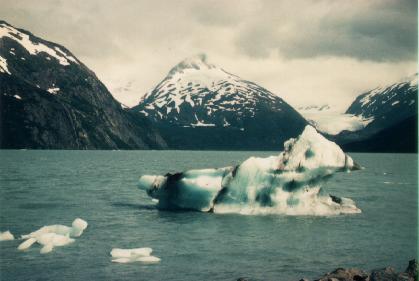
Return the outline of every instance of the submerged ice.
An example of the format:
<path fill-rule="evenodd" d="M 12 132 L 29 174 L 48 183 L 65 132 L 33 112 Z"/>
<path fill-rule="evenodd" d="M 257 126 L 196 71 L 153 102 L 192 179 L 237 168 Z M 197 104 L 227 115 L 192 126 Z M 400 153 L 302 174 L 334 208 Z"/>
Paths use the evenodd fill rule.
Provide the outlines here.
<path fill-rule="evenodd" d="M 345 213 L 357 213 L 361 212 L 351 199 L 338 197 L 327 194 L 322 190 L 322 184 L 336 172 L 345 172 L 360 169 L 358 165 L 334 143 L 326 139 L 311 126 L 307 126 L 299 137 L 290 139 L 284 143 L 284 151 L 277 156 L 272 156 L 265 158 L 250 157 L 238 166 L 213 169 L 191 170 L 183 172 L 161 176 L 157 175 L 145 175 L 140 178 L 139 185 L 140 189 L 146 190 L 149 196 L 158 200 L 157 207 L 163 209 L 185 209 L 221 213 L 232 212 L 246 214 L 277 213 L 293 215 L 331 215 Z"/>

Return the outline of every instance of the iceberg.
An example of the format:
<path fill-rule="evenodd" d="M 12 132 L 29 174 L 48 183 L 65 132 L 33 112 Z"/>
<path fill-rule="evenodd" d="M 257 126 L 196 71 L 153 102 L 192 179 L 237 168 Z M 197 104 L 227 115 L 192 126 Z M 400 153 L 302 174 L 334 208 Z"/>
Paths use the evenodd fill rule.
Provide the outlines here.
<path fill-rule="evenodd" d="M 53 225 L 45 226 L 29 234 L 23 235 L 20 237 L 25 240 L 18 246 L 18 250 L 25 250 L 31 247 L 35 242 L 43 246 L 40 251 L 41 255 L 52 251 L 54 247 L 64 246 L 74 242 L 75 241 L 72 237 L 80 237 L 85 229 L 88 227 L 88 223 L 82 219 L 76 218 L 73 222 L 71 227 L 63 225 Z"/>
<path fill-rule="evenodd" d="M 174 210 L 193 210 L 205 212 L 226 213 L 255 214 L 317 215 L 333 215 L 349 213 L 360 213 L 361 211 L 351 199 L 329 195 L 323 191 L 322 186 L 335 172 L 348 172 L 362 168 L 350 157 L 344 153 L 338 145 L 319 134 L 312 126 L 308 125 L 299 137 L 287 140 L 284 144 L 284 150 L 278 155 L 265 158 L 251 157 L 239 165 L 214 169 L 189 170 L 184 172 L 163 175 L 144 175 L 140 177 L 138 187 L 154 199 L 159 200 L 156 204 L 159 209 Z"/>
<path fill-rule="evenodd" d="M 147 247 L 147 248 L 122 249 L 118 248 L 114 248 L 110 253 L 112 257 L 112 262 L 119 263 L 129 263 L 133 262 L 152 263 L 156 263 L 160 262 L 160 258 L 153 256 L 151 256 L 152 250 L 153 249 Z"/>

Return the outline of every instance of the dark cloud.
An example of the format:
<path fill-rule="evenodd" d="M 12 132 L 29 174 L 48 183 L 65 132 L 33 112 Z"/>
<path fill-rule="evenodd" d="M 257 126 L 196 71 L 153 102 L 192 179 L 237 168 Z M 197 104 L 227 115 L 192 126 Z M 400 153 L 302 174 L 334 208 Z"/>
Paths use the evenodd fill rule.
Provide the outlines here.
<path fill-rule="evenodd" d="M 144 93 L 157 84 L 174 65 L 186 57 L 203 52 L 208 54 L 210 61 L 242 77 L 256 82 L 296 104 L 321 100 L 335 101 L 339 104 L 348 103 L 360 92 L 388 81 L 392 81 L 416 71 L 417 46 L 417 1 L 411 0 L 185 0 L 44 0 L 1 0 L 0 18 L 43 38 L 64 45 L 95 72 L 110 89 L 125 86 L 128 82 L 135 81 L 135 86 L 129 95 L 125 93 L 117 98 L 130 105 L 134 105 Z"/>
<path fill-rule="evenodd" d="M 240 30 L 236 40 L 236 46 L 246 54 L 253 57 L 268 56 L 271 51 L 276 51 L 286 58 L 307 58 L 321 56 L 338 56 L 351 57 L 362 60 L 387 61 L 415 60 L 417 56 L 417 1 L 400 1 L 297 1 L 293 7 L 267 1 L 260 11 L 260 18 L 252 20 Z M 274 15 L 271 11 L 277 11 Z M 289 14 L 283 12 L 287 10 Z"/>
<path fill-rule="evenodd" d="M 44 0 L 39 2 L 3 0 L 0 16 L 18 25 L 22 25 L 41 35 L 71 45 L 76 53 L 85 56 L 108 56 L 119 53 L 129 57 L 124 51 L 129 44 L 134 46 L 158 48 L 163 44 L 172 46 L 199 39 L 210 47 L 217 44 L 217 38 L 206 38 L 199 36 L 213 28 L 230 30 L 232 34 L 232 41 L 239 52 L 254 58 L 268 57 L 272 52 L 279 52 L 284 58 L 306 58 L 320 56 L 338 56 L 351 57 L 364 60 L 387 61 L 415 60 L 417 51 L 417 1 L 411 0 L 361 0 L 347 1 L 329 0 L 317 1 L 239 0 L 224 1 L 220 0 L 197 1 L 189 0 L 167 1 L 160 0 L 138 1 L 121 0 L 95 1 Z"/>

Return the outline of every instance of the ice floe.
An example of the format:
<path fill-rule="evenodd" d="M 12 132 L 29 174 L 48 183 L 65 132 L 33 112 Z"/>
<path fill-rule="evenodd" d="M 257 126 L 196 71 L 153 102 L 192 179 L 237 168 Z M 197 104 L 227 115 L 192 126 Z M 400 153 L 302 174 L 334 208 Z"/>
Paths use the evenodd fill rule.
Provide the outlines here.
<path fill-rule="evenodd" d="M 47 89 L 47 93 L 48 91 L 50 94 L 54 94 L 54 95 L 58 94 L 58 93 L 60 90 L 60 88 L 56 87 L 51 88 Z"/>
<path fill-rule="evenodd" d="M 149 263 L 156 263 L 160 262 L 161 259 L 157 257 L 153 256 L 151 256 L 152 250 L 151 248 L 146 247 L 144 248 L 124 249 L 116 248 L 112 249 L 110 253 L 112 257 L 112 262 L 119 263 L 130 263 L 134 262 Z"/>
<path fill-rule="evenodd" d="M 6 232 L 0 232 L 0 241 L 6 241 L 13 240 L 15 239 L 13 234 L 9 231 L 4 231 Z"/>
<path fill-rule="evenodd" d="M 25 241 L 18 246 L 18 250 L 25 250 L 31 247 L 35 242 L 43 246 L 40 252 L 42 254 L 51 252 L 54 247 L 64 246 L 74 242 L 75 240 L 71 237 L 80 237 L 85 229 L 88 227 L 88 223 L 82 219 L 76 218 L 73 222 L 71 227 L 63 225 L 53 225 L 45 226 L 35 231 L 20 237 L 25 240 Z"/>

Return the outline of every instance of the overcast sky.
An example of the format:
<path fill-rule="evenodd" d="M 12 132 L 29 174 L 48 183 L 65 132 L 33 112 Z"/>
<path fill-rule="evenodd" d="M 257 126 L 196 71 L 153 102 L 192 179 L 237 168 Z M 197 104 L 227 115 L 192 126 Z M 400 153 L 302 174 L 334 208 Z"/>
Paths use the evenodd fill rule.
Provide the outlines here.
<path fill-rule="evenodd" d="M 354 97 L 366 90 L 395 81 L 416 72 L 417 62 L 417 0 L 354 0 L 350 1 L 330 0 L 321 1 L 237 0 L 86 0 L 1 0 L 0 18 L 17 27 L 24 28 L 45 39 L 62 44 L 94 71 L 120 101 L 134 106 L 145 93 L 163 79 L 169 70 L 182 59 L 200 53 L 206 53 L 209 61 L 243 78 L 257 83 L 283 98 L 294 106 L 329 103 L 337 109 L 343 109 L 350 104 Z M 131 89 L 127 92 L 112 90 L 131 83 Z"/>

